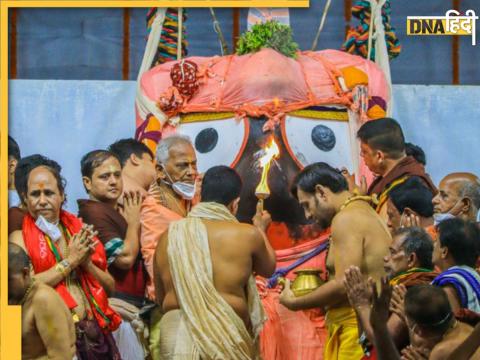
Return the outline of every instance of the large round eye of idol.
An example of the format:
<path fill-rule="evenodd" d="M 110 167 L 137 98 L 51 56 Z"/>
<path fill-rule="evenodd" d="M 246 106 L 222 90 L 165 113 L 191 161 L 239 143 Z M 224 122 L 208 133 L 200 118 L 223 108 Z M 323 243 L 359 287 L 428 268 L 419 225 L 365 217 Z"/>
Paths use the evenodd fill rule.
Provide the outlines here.
<path fill-rule="evenodd" d="M 304 167 L 312 163 L 319 162 L 325 162 L 334 167 L 338 168 L 345 167 L 351 171 L 353 168 L 352 155 L 348 120 L 314 119 L 288 115 L 285 120 L 282 127 L 282 134 L 285 143 L 290 154 L 300 167 Z"/>
<path fill-rule="evenodd" d="M 177 127 L 177 133 L 189 136 L 195 148 L 197 159 L 198 168 L 200 172 L 204 172 L 213 166 L 224 165 L 233 167 L 239 159 L 244 148 L 248 137 L 248 120 L 237 120 L 234 118 L 226 119 L 189 122 L 180 123 Z"/>

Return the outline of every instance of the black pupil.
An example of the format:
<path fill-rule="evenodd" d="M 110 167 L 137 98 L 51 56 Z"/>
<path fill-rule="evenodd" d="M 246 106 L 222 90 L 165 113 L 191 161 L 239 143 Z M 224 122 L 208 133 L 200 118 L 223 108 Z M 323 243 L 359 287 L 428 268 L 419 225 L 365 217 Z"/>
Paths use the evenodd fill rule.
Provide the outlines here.
<path fill-rule="evenodd" d="M 211 128 L 206 128 L 199 132 L 195 139 L 195 147 L 198 152 L 203 153 L 207 153 L 211 151 L 216 147 L 218 140 L 218 133 L 215 129 Z"/>
<path fill-rule="evenodd" d="M 312 142 L 322 151 L 329 151 L 333 149 L 336 143 L 335 133 L 329 127 L 322 125 L 318 125 L 313 128 L 311 135 Z"/>

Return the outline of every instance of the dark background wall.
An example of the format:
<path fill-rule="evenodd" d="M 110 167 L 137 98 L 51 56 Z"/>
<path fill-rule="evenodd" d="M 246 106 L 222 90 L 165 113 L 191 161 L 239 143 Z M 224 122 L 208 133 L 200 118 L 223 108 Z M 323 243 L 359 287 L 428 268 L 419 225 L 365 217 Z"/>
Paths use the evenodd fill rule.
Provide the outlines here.
<path fill-rule="evenodd" d="M 25 79 L 88 79 L 119 80 L 123 79 L 124 8 L 47 9 L 23 8 L 16 10 L 16 78 Z M 399 84 L 452 84 L 452 36 L 426 36 L 418 37 L 406 36 L 406 17 L 410 15 L 434 15 L 443 16 L 447 10 L 453 7 L 452 0 L 391 0 L 392 23 L 402 44 L 402 51 L 399 57 L 391 62 L 393 82 Z M 188 9 L 187 29 L 190 55 L 212 56 L 220 53 L 220 47 L 208 9 Z M 323 11 L 325 0 L 310 0 L 310 9 L 290 9 L 290 15 L 294 38 L 303 50 L 310 48 Z M 135 79 L 142 59 L 146 41 L 146 16 L 148 9 L 133 8 L 129 10 L 129 36 L 128 79 Z M 346 25 L 343 0 L 333 0 L 317 49 L 340 47 L 344 39 Z M 459 40 L 459 79 L 461 84 L 480 84 L 480 45 L 472 46 L 470 37 L 462 36 Z M 215 9 L 223 31 L 231 49 L 232 38 L 233 9 Z M 460 10 L 474 9 L 480 15 L 480 0 L 460 0 Z M 246 30 L 247 9 L 240 9 L 240 28 L 242 32 Z M 480 42 L 480 24 L 477 20 L 477 42 Z M 359 20 L 352 17 L 351 24 L 356 26 Z"/>

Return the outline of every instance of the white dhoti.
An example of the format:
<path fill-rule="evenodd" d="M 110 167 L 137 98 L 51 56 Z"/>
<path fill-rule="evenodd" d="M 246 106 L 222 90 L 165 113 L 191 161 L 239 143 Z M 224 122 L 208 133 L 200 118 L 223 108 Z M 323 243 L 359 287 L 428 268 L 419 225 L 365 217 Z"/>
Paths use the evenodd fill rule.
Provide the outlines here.
<path fill-rule="evenodd" d="M 195 360 L 200 359 L 200 355 L 195 347 L 181 310 L 171 310 L 163 315 L 160 324 L 160 334 L 161 332 L 159 348 L 160 359 L 164 360 L 171 359 L 190 359 Z"/>
<path fill-rule="evenodd" d="M 122 360 L 140 360 L 145 358 L 145 355 L 142 343 L 140 342 L 138 337 L 130 322 L 123 320 L 118 329 L 111 333 L 116 342 L 120 355 L 121 353 Z"/>
<path fill-rule="evenodd" d="M 257 291 L 254 277 L 250 276 L 246 289 L 247 302 L 252 328 L 251 334 L 247 329 L 243 321 L 213 286 L 213 272 L 207 232 L 206 228 L 201 219 L 218 220 L 237 222 L 236 218 L 231 214 L 225 206 L 214 203 L 200 203 L 192 209 L 187 218 L 171 223 L 169 228 L 167 249 L 169 266 L 180 310 L 167 312 L 161 320 L 162 325 L 160 330 L 162 347 L 169 356 L 164 359 L 214 359 L 249 360 L 258 358 L 258 348 L 256 344 L 257 337 L 265 319 L 264 311 Z M 169 355 L 177 351 L 185 352 L 185 357 L 178 357 Z"/>
<path fill-rule="evenodd" d="M 133 305 L 123 300 L 116 298 L 109 298 L 109 303 L 112 308 L 120 314 L 123 320 L 118 329 L 111 333 L 117 345 L 120 355 L 121 353 L 122 360 L 141 360 L 145 358 L 147 354 L 145 347 L 143 336 L 144 330 L 143 332 L 144 325 L 142 321 L 139 317 L 139 309 Z"/>

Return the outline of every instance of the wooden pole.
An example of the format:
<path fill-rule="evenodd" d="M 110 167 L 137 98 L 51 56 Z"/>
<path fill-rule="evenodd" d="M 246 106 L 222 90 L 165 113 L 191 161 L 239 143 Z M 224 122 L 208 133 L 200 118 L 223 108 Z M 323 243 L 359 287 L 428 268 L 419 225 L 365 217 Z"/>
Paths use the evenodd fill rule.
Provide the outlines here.
<path fill-rule="evenodd" d="M 123 80 L 129 80 L 129 67 L 130 45 L 130 12 L 129 8 L 123 8 L 123 39 L 122 60 L 123 58 L 122 67 L 122 76 Z"/>
<path fill-rule="evenodd" d="M 177 43 L 177 60 L 180 60 L 182 57 L 182 51 L 183 31 L 183 8 L 178 8 L 178 24 Z"/>
<path fill-rule="evenodd" d="M 452 50 L 451 54 L 452 60 L 452 84 L 456 85 L 460 84 L 460 80 L 459 75 L 460 71 L 459 56 L 459 38 L 457 35 L 453 35 L 452 38 Z M 453 9 L 459 11 L 460 7 L 460 0 L 453 0 Z"/>
<path fill-rule="evenodd" d="M 238 8 L 233 8 L 233 24 L 232 37 L 232 41 L 234 52 L 235 52 L 236 47 L 240 34 L 240 9 Z"/>
<path fill-rule="evenodd" d="M 352 0 L 344 0 L 344 8 L 345 28 L 345 37 L 346 37 L 350 27 L 350 23 L 352 14 Z"/>
<path fill-rule="evenodd" d="M 9 50 L 10 54 L 10 78 L 13 79 L 17 78 L 17 21 L 18 11 L 15 7 L 11 9 L 10 18 L 11 31 L 10 36 L 10 48 Z"/>
<path fill-rule="evenodd" d="M 209 9 L 213 20 L 213 23 L 215 31 L 218 35 L 222 50 L 222 55 L 226 55 L 229 53 L 228 48 L 228 46 L 224 37 L 219 23 L 214 10 L 211 6 Z"/>

